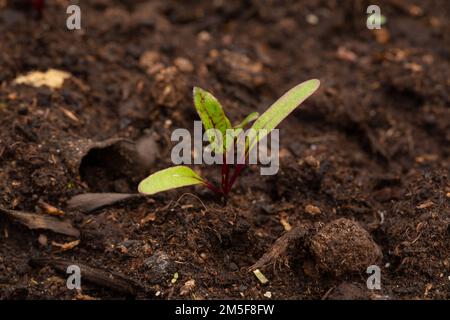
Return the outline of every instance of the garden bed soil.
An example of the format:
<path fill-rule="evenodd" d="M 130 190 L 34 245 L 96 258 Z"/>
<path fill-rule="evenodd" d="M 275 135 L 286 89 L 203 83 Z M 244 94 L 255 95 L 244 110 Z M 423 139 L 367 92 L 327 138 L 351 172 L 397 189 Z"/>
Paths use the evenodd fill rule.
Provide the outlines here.
<path fill-rule="evenodd" d="M 0 1 L 0 207 L 0 299 L 123 299 L 131 296 L 140 299 L 325 299 L 450 299 L 450 184 L 448 179 L 450 160 L 450 40 L 449 25 L 450 7 L 447 1 L 378 1 L 388 23 L 380 30 L 368 30 L 365 24 L 368 1 L 119 1 L 93 0 L 82 2 L 82 30 L 69 32 L 65 26 L 67 1 L 48 1 L 41 18 L 25 6 L 9 6 L 9 1 Z M 247 167 L 225 206 L 210 192 L 199 187 L 179 189 L 149 197 L 135 197 L 89 212 L 71 209 L 66 205 L 73 196 L 84 193 L 136 193 L 137 183 L 149 173 L 171 166 L 171 132 L 176 128 L 193 129 L 193 121 L 198 119 L 191 99 L 194 84 L 216 94 L 234 123 L 255 109 L 261 112 L 289 88 L 310 78 L 320 78 L 322 87 L 280 126 L 280 170 L 275 176 L 260 176 L 258 166 Z M 16 213 L 23 212 L 40 215 L 59 214 L 46 203 L 65 212 L 63 219 L 80 233 L 63 234 L 43 229 L 30 229 Z M 30 71 L 45 71 L 52 68 L 71 73 L 60 89 L 15 84 L 13 79 Z M 67 290 L 65 269 L 72 263 L 83 267 L 82 290 Z M 285 234 L 275 252 L 260 269 L 270 282 L 261 284 L 250 269 Z M 377 264 L 381 271 L 381 290 L 367 290 L 368 264 Z M 218 183 L 220 168 L 195 165 L 195 169 Z"/>

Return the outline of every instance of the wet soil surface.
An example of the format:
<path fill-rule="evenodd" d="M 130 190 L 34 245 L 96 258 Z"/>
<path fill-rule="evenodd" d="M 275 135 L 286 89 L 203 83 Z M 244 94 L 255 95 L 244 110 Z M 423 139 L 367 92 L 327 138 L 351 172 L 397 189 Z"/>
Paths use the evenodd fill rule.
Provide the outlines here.
<path fill-rule="evenodd" d="M 25 5 L 12 5 L 9 0 L 0 2 L 0 298 L 7 299 L 175 299 L 179 298 L 284 299 L 450 299 L 450 187 L 449 179 L 450 151 L 450 4 L 446 1 L 379 1 L 388 23 L 380 30 L 366 29 L 368 1 L 123 1 L 91 0 L 82 2 L 82 31 L 68 31 L 65 25 L 67 1 L 48 1 L 41 18 Z M 170 166 L 171 132 L 176 128 L 192 129 L 197 118 L 190 95 L 195 84 L 212 92 L 219 98 L 234 124 L 251 111 L 262 111 L 288 89 L 309 78 L 320 78 L 322 88 L 280 126 L 280 170 L 276 176 L 260 176 L 258 166 L 247 168 L 225 206 L 210 192 L 197 187 L 180 189 L 150 197 L 129 197 L 125 201 L 86 212 L 66 205 L 73 196 L 85 193 L 136 193 L 137 183 L 151 172 Z M 60 89 L 15 84 L 13 79 L 30 71 L 45 71 L 51 68 L 71 73 Z M 66 268 L 73 263 L 82 269 L 82 290 L 66 289 Z M 376 264 L 381 270 L 381 289 L 371 291 L 366 288 L 366 268 Z M 195 169 L 217 183 L 221 168 L 195 165 Z M 251 269 L 263 256 L 267 258 L 258 267 L 269 281 L 262 285 Z"/>

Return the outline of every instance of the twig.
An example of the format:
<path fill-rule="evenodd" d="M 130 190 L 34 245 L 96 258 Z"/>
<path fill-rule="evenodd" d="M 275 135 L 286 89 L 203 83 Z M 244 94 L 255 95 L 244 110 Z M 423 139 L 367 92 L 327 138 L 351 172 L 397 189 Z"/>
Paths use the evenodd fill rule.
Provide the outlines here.
<path fill-rule="evenodd" d="M 80 269 L 82 279 L 92 283 L 115 291 L 130 296 L 136 296 L 136 289 L 140 287 L 132 280 L 120 274 L 115 273 L 92 267 L 78 262 L 61 259 L 42 258 L 30 259 L 30 265 L 43 267 L 44 266 L 50 266 L 56 270 L 65 274 L 66 274 L 67 268 L 71 265 L 77 265 Z"/>

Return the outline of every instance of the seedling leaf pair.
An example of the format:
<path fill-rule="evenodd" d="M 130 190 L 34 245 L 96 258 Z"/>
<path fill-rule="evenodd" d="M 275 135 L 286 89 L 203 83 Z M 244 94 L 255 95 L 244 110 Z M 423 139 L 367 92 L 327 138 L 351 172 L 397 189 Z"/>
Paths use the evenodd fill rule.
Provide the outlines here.
<path fill-rule="evenodd" d="M 184 166 L 176 166 L 155 173 L 141 181 L 138 188 L 139 192 L 145 194 L 154 194 L 163 191 L 191 185 L 202 184 L 213 191 L 221 194 L 227 196 L 236 178 L 243 169 L 243 165 L 238 165 L 230 179 L 229 170 L 229 166 L 226 161 L 226 151 L 235 144 L 234 134 L 231 139 L 226 130 L 242 131 L 250 122 L 255 121 L 251 127 L 252 131 L 256 133 L 248 143 L 247 152 L 253 148 L 256 144 L 280 124 L 290 113 L 319 88 L 320 81 L 316 79 L 312 79 L 304 82 L 291 89 L 280 98 L 260 116 L 257 112 L 250 113 L 240 124 L 233 127 L 224 112 L 222 107 L 217 99 L 210 93 L 200 88 L 195 87 L 193 92 L 194 98 L 194 104 L 205 128 L 212 150 L 221 154 L 224 153 L 225 160 L 222 166 L 222 180 L 221 189 L 212 185 L 188 167 Z"/>

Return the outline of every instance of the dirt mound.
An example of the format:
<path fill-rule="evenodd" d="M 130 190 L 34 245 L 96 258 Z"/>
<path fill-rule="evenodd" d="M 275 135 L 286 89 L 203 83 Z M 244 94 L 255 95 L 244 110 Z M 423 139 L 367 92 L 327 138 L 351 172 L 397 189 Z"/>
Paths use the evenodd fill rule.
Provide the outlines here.
<path fill-rule="evenodd" d="M 318 268 L 323 271 L 333 273 L 338 276 L 347 273 L 364 273 L 368 266 L 377 264 L 381 261 L 382 255 L 381 250 L 373 240 L 369 233 L 365 230 L 356 222 L 343 218 L 333 221 L 323 226 L 311 240 L 311 250 L 316 260 Z"/>

